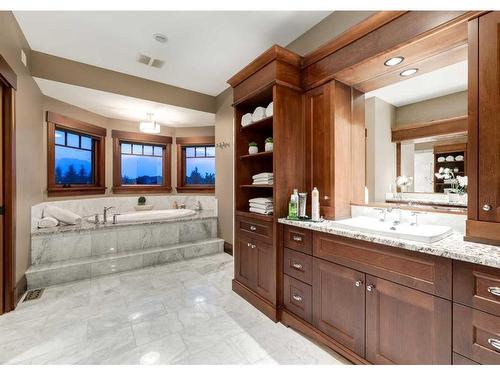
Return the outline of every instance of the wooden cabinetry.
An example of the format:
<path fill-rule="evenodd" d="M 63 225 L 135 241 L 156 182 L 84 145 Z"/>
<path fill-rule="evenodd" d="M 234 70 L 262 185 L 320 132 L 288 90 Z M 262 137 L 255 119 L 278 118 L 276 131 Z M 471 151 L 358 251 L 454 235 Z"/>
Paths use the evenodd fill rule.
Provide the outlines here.
<path fill-rule="evenodd" d="M 306 159 L 306 185 L 309 192 L 316 186 L 320 193 L 320 214 L 326 218 L 336 219 L 350 217 L 350 204 L 352 200 L 359 200 L 359 197 L 352 197 L 356 194 L 359 195 L 359 190 L 353 180 L 353 175 L 357 179 L 362 179 L 362 186 L 364 186 L 364 155 L 365 151 L 364 132 L 364 119 L 362 122 L 363 132 L 356 131 L 359 113 L 364 113 L 364 105 L 360 106 L 357 99 L 358 105 L 353 105 L 353 96 L 357 95 L 352 88 L 336 81 L 331 81 L 317 88 L 305 92 Z M 353 150 L 354 146 L 357 159 L 352 159 Z M 363 163 L 363 165 L 353 165 L 353 160 Z M 363 171 L 361 178 L 358 174 Z"/>
<path fill-rule="evenodd" d="M 467 239 L 500 244 L 500 133 L 499 129 L 500 119 L 500 77 L 498 73 L 500 68 L 500 12 L 491 12 L 469 22 L 469 87 L 468 91 L 469 101 L 468 158 L 469 190 L 469 203 L 467 229 Z"/>

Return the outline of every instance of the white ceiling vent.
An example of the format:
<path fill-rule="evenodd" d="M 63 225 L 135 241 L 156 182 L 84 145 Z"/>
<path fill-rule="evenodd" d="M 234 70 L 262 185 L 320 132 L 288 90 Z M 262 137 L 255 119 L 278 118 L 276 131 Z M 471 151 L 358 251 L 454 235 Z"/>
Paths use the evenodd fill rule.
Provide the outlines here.
<path fill-rule="evenodd" d="M 137 61 L 142 64 L 150 66 L 156 68 L 161 68 L 165 64 L 165 60 L 155 59 L 149 56 L 141 54 L 139 54 Z"/>

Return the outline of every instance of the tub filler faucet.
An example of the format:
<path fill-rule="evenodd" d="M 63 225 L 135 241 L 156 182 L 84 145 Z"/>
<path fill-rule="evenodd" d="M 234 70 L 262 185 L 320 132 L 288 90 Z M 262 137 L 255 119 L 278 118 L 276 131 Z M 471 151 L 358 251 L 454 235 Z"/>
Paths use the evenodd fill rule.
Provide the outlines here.
<path fill-rule="evenodd" d="M 107 222 L 107 211 L 108 211 L 115 208 L 114 206 L 110 206 L 108 207 L 104 207 L 103 214 L 103 224 L 106 224 Z"/>

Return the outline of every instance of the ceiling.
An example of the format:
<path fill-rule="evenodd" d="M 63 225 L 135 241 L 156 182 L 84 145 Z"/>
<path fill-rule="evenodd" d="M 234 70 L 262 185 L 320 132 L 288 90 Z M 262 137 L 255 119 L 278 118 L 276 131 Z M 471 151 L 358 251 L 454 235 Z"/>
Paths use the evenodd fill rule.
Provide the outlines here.
<path fill-rule="evenodd" d="M 154 113 L 154 119 L 162 125 L 173 127 L 215 126 L 215 116 L 214 114 L 163 104 L 97 90 L 62 83 L 38 78 L 35 79 L 43 94 L 56 99 L 109 118 L 134 121 L 146 120 L 146 113 Z"/>
<path fill-rule="evenodd" d="M 32 49 L 37 51 L 128 74 L 216 96 L 227 87 L 226 80 L 275 43 L 284 47 L 332 12 L 326 11 L 177 11 L 132 12 L 128 11 L 88 12 L 48 11 L 44 12 L 28 11 L 15 11 L 15 16 Z M 136 62 L 140 53 L 166 61 L 162 68 L 154 68 Z M 168 37 L 168 42 L 163 44 L 154 40 L 153 33 L 162 33 Z"/>
<path fill-rule="evenodd" d="M 413 78 L 398 82 L 370 92 L 366 93 L 365 98 L 369 98 L 375 96 L 397 107 L 430 99 L 437 97 L 451 94 L 457 92 L 463 91 L 467 89 L 467 61 L 463 61 L 428 73 L 419 75 Z"/>

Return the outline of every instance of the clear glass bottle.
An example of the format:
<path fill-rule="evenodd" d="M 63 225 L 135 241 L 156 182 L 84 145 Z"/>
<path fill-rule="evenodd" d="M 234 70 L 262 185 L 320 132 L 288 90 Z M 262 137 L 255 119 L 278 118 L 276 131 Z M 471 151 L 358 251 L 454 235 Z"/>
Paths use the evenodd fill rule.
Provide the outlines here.
<path fill-rule="evenodd" d="M 293 193 L 290 198 L 289 204 L 288 207 L 288 218 L 291 219 L 297 219 L 297 200 L 295 195 Z"/>

